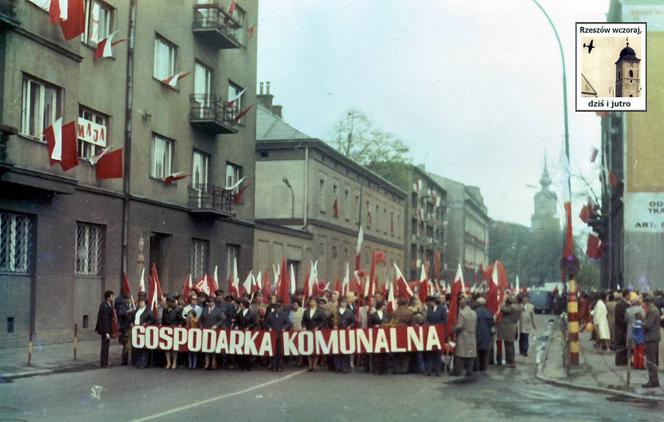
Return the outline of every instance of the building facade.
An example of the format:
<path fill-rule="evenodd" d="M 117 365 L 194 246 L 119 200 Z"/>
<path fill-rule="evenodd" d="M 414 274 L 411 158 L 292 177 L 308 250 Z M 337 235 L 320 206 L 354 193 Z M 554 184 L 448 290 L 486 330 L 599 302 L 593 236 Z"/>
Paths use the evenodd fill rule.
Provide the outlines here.
<path fill-rule="evenodd" d="M 454 279 L 457 267 L 460 262 L 463 269 L 465 279 L 471 281 L 479 278 L 478 272 L 480 266 L 486 267 L 488 263 L 489 231 L 491 222 L 479 188 L 461 183 L 429 172 L 432 178 L 447 192 L 447 209 L 445 213 L 445 240 L 443 244 L 443 267 L 444 279 L 448 282 Z"/>
<path fill-rule="evenodd" d="M 610 113 L 602 118 L 601 144 L 602 166 L 602 202 L 601 213 L 591 224 L 604 242 L 604 256 L 602 260 L 602 282 L 605 287 L 615 288 L 631 286 L 638 289 L 664 289 L 664 262 L 661 258 L 661 252 L 664 248 L 664 175 L 661 170 L 664 163 L 661 153 L 662 144 L 660 135 L 664 129 L 664 100 L 661 96 L 653 95 L 648 97 L 648 113 Z M 664 37 L 664 6 L 656 2 L 644 0 L 612 0 L 607 17 L 608 22 L 648 22 L 647 42 L 650 61 L 648 65 L 648 89 L 652 92 L 658 92 L 664 89 Z M 629 66 L 639 66 L 625 46 L 616 64 L 616 85 L 616 92 L 621 79 L 624 86 L 622 96 L 638 95 L 634 92 L 629 93 L 625 90 L 629 83 L 624 81 L 624 77 L 630 78 Z M 643 81 L 634 81 L 630 85 L 639 86 Z M 621 68 L 628 65 L 627 74 Z"/>
<path fill-rule="evenodd" d="M 447 193 L 426 171 L 423 164 L 419 166 L 410 166 L 409 171 L 410 178 L 409 189 L 410 198 L 407 209 L 406 239 L 409 245 L 406 249 L 408 267 L 410 280 L 419 280 L 422 262 L 427 269 L 429 277 L 433 277 L 438 280 L 442 280 L 442 257 L 445 238 L 445 215 L 447 203 Z"/>
<path fill-rule="evenodd" d="M 179 292 L 190 272 L 195 278 L 219 265 L 221 278 L 227 275 L 228 262 L 237 257 L 240 270 L 251 268 L 253 246 L 255 113 L 236 119 L 241 110 L 255 103 L 256 40 L 249 28 L 256 28 L 258 1 L 240 0 L 233 12 L 228 1 L 196 2 L 192 0 L 167 3 L 109 0 L 85 0 L 85 33 L 66 42 L 59 26 L 49 24 L 48 1 L 9 2 L 1 26 L 1 96 L 0 123 L 17 134 L 3 137 L 0 178 L 0 284 L 4 293 L 0 299 L 0 318 L 8 324 L 0 336 L 0 344 L 22 341 L 31 329 L 43 342 L 68 338 L 75 323 L 84 336 L 93 334 L 97 307 L 106 288 L 119 292 L 121 273 L 126 272 L 135 290 L 142 271 L 156 264 L 164 292 Z M 57 119 L 77 122 L 79 165 L 65 173 L 58 165 L 50 166 L 43 131 Z M 106 148 L 123 150 L 123 178 L 97 180 L 95 168 L 86 161 Z M 113 46 L 113 58 L 92 59 L 98 44 L 112 33 L 121 42 Z M 187 177 L 167 184 L 168 178 L 180 174 Z M 182 76 L 177 83 L 168 83 L 176 73 Z"/>
<path fill-rule="evenodd" d="M 256 235 L 256 253 L 253 267 L 263 269 L 277 263 L 283 254 L 295 267 L 298 286 L 302 286 L 305 273 L 309 265 L 308 259 L 318 260 L 319 279 L 333 282 L 344 275 L 346 262 L 353 271 L 359 227 L 363 229 L 364 241 L 361 253 L 361 267 L 369 268 L 373 250 L 384 251 L 387 269 L 395 262 L 403 269 L 405 254 L 406 193 L 389 182 L 344 156 L 322 141 L 311 138 L 284 122 L 280 115 L 273 112 L 272 98 L 264 98 L 257 111 L 256 176 L 256 221 L 311 234 L 310 240 L 295 236 L 289 240 L 292 245 L 304 244 L 301 261 L 294 247 L 284 247 L 285 240 L 269 240 L 277 236 L 259 228 Z M 311 249 L 307 251 L 307 242 L 311 242 Z"/>

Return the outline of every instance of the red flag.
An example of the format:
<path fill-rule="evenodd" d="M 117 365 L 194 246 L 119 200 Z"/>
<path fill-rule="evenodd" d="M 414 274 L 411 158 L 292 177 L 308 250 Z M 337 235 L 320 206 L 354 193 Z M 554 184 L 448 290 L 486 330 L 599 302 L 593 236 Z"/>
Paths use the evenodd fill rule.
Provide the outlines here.
<path fill-rule="evenodd" d="M 172 88 L 176 88 L 177 86 L 178 81 L 182 79 L 191 73 L 192 72 L 180 72 L 173 75 L 171 76 L 166 78 L 161 81 L 162 82 L 172 87 Z"/>
<path fill-rule="evenodd" d="M 233 199 L 232 200 L 234 204 L 241 204 L 243 199 L 243 194 L 245 190 L 249 187 L 251 183 L 249 182 L 239 189 L 238 192 L 233 195 Z"/>
<path fill-rule="evenodd" d="M 85 17 L 84 4 L 83 0 L 51 0 L 49 8 L 49 21 L 53 24 L 60 24 L 65 40 L 68 41 L 84 33 L 85 24 Z"/>
<path fill-rule="evenodd" d="M 128 278 L 126 273 L 123 273 L 123 277 L 121 290 L 121 294 L 124 296 L 131 296 L 131 289 L 129 283 Z"/>
<path fill-rule="evenodd" d="M 264 303 L 269 303 L 270 301 L 270 297 L 271 297 L 273 293 L 269 276 L 269 270 L 270 269 L 266 270 L 263 276 L 263 287 L 262 285 L 263 299 Z"/>
<path fill-rule="evenodd" d="M 587 223 L 590 219 L 591 209 L 589 205 L 584 205 L 581 210 L 579 216 L 580 219 L 585 223 Z"/>
<path fill-rule="evenodd" d="M 158 306 L 162 299 L 162 291 L 160 282 L 158 276 L 155 263 L 153 263 L 151 269 L 150 280 L 150 284 L 148 292 L 148 299 L 150 302 L 150 308 L 153 312 L 155 320 L 157 319 Z"/>
<path fill-rule="evenodd" d="M 440 251 L 435 251 L 434 254 L 434 277 L 432 277 L 436 280 L 440 280 L 442 277 L 441 278 L 442 262 L 442 255 Z"/>
<path fill-rule="evenodd" d="M 236 7 L 236 0 L 231 0 L 228 11 L 229 15 L 231 15 L 232 16 L 235 11 Z"/>
<path fill-rule="evenodd" d="M 601 241 L 598 236 L 594 233 L 589 233 L 588 238 L 587 245 L 587 249 L 586 253 L 589 258 L 596 259 L 601 259 L 603 255 L 603 245 Z"/>
<path fill-rule="evenodd" d="M 618 186 L 619 182 L 619 180 L 618 176 L 614 173 L 613 172 L 609 172 L 609 183 L 611 187 L 615 187 Z"/>
<path fill-rule="evenodd" d="M 59 161 L 62 168 L 65 172 L 78 165 L 78 158 L 76 126 L 76 122 L 73 121 L 63 126 L 61 118 L 58 118 L 52 125 L 45 129 L 44 134 L 47 144 L 47 148 L 49 156 L 50 165 L 53 165 Z"/>
<path fill-rule="evenodd" d="M 338 200 L 339 199 L 335 198 L 332 207 L 333 217 L 338 218 L 339 214 Z"/>
<path fill-rule="evenodd" d="M 216 290 L 218 290 L 219 286 L 216 280 L 213 276 L 207 275 L 207 280 L 208 288 L 210 292 L 210 295 L 215 295 Z"/>
<path fill-rule="evenodd" d="M 288 275 L 288 271 L 287 262 L 285 256 L 283 256 L 281 265 L 280 269 L 279 292 L 279 297 L 281 298 L 284 305 L 290 305 L 290 281 Z"/>
<path fill-rule="evenodd" d="M 499 307 L 498 294 L 498 286 L 495 281 L 489 278 L 488 283 L 489 285 L 487 299 L 487 308 L 494 316 L 497 312 Z M 492 269 L 494 267 L 488 267 Z"/>
<path fill-rule="evenodd" d="M 248 106 L 248 107 L 241 111 L 235 116 L 234 121 L 235 123 L 239 123 L 240 120 L 252 109 L 253 105 Z"/>
<path fill-rule="evenodd" d="M 67 18 L 67 0 L 51 0 L 49 7 L 49 20 L 51 24 L 59 24 L 62 18 Z"/>
<path fill-rule="evenodd" d="M 385 264 L 385 257 L 383 251 L 377 250 L 372 254 L 372 259 L 369 280 L 368 296 L 373 296 L 376 291 L 377 284 L 376 265 L 380 263 Z"/>
<path fill-rule="evenodd" d="M 96 175 L 97 179 L 104 179 L 123 178 L 123 149 L 121 148 L 103 155 L 96 164 Z"/>
<path fill-rule="evenodd" d="M 188 298 L 190 293 L 193 289 L 191 273 L 186 278 L 183 287 L 182 295 L 184 299 Z"/>

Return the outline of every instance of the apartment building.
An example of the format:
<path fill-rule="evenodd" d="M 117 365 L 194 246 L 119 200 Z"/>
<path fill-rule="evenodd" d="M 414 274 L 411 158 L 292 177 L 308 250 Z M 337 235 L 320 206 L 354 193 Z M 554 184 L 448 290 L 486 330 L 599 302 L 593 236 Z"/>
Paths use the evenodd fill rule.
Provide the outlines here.
<path fill-rule="evenodd" d="M 83 0 L 84 33 L 65 42 L 60 25 L 49 23 L 49 0 L 5 1 L 0 9 L 0 125 L 0 285 L 4 294 L 0 295 L 0 344 L 22 341 L 31 329 L 45 343 L 67 337 L 76 323 L 84 335 L 92 335 L 98 305 L 106 288 L 119 292 L 122 272 L 126 272 L 135 290 L 142 271 L 155 264 L 165 292 L 178 292 L 190 273 L 196 278 L 218 266 L 220 279 L 226 279 L 229 264 L 236 257 L 241 271 L 251 268 L 253 247 L 255 123 L 255 101 L 257 0 L 223 1 L 158 1 Z M 58 119 L 76 124 L 78 165 L 67 171 L 51 163 L 43 131 Z M 90 160 L 106 149 L 122 149 L 123 169 L 121 178 L 99 179 Z M 98 45 L 113 34 L 112 57 L 94 58 Z"/>

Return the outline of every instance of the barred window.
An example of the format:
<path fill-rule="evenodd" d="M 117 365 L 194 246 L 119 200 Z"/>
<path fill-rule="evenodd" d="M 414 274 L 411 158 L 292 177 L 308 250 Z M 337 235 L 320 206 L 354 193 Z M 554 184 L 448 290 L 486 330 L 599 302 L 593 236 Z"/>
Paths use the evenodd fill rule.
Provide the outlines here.
<path fill-rule="evenodd" d="M 32 221 L 30 217 L 22 215 L 9 213 L 0 213 L 0 271 L 9 272 L 26 273 L 30 271 L 32 254 Z"/>
<path fill-rule="evenodd" d="M 76 275 L 92 275 L 96 276 L 102 274 L 103 266 L 104 238 L 104 226 L 92 224 L 77 223 L 76 250 Z"/>
<path fill-rule="evenodd" d="M 192 239 L 191 252 L 190 260 L 191 259 L 190 265 L 193 279 L 197 279 L 203 276 L 207 269 L 208 265 L 208 254 L 209 242 L 205 240 L 196 239 Z"/>

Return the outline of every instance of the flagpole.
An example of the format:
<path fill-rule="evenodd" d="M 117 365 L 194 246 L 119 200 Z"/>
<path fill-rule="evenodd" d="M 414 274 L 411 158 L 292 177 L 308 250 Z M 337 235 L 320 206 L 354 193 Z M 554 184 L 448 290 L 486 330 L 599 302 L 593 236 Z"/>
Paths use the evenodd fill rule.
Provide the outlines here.
<path fill-rule="evenodd" d="M 568 340 L 568 350 L 570 350 L 569 364 L 572 366 L 578 366 L 579 362 L 579 353 L 578 334 L 579 328 L 576 319 L 577 308 L 576 297 L 576 283 L 574 279 L 574 274 L 569 274 L 568 292 L 568 307 L 567 312 L 569 317 Z M 563 47 L 557 30 L 552 20 L 546 11 L 537 0 L 532 0 L 544 15 L 554 32 L 560 51 L 562 66 L 563 102 L 564 136 L 565 152 L 568 166 L 571 166 L 569 140 L 568 117 L 567 91 L 566 68 Z M 568 167 L 567 171 L 567 190 L 570 194 L 570 198 L 566 198 L 571 202 L 571 173 Z M 566 227 L 566 230 L 570 228 Z"/>

